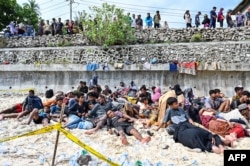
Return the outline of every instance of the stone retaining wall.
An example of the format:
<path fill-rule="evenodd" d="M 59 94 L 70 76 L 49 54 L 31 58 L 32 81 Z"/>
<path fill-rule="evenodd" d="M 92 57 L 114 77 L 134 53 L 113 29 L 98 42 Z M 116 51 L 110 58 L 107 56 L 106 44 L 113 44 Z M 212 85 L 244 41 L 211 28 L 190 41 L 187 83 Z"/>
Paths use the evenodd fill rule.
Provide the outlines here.
<path fill-rule="evenodd" d="M 230 28 L 202 29 L 193 28 L 187 29 L 150 29 L 138 30 L 135 32 L 136 42 L 131 44 L 168 43 L 185 42 L 189 42 L 194 34 L 201 33 L 201 41 L 239 41 L 250 40 L 250 27 L 242 27 L 240 28 Z M 16 38 L 18 37 L 8 39 L 7 44 L 7 48 L 17 48 L 28 47 L 26 48 L 35 47 L 45 47 L 80 46 L 90 45 L 88 39 L 81 34 L 70 36 L 64 35 L 66 36 L 49 36 L 35 37 L 34 39 L 30 37 Z"/>
<path fill-rule="evenodd" d="M 173 60 L 176 60 L 180 62 L 188 62 L 192 61 L 201 62 L 200 64 L 216 62 L 223 64 L 228 63 L 233 63 L 250 64 L 250 42 L 246 41 L 242 42 L 216 42 L 188 43 L 166 44 L 128 45 L 130 46 L 115 46 L 104 49 L 101 47 L 90 46 L 80 47 L 70 47 L 30 48 L 4 49 L 0 49 L 0 64 L 78 64 L 97 63 L 101 64 L 106 63 L 111 64 L 118 63 L 122 63 L 126 65 L 135 64 L 144 64 L 145 62 L 149 62 L 153 59 L 157 61 L 156 64 L 165 64 Z"/>

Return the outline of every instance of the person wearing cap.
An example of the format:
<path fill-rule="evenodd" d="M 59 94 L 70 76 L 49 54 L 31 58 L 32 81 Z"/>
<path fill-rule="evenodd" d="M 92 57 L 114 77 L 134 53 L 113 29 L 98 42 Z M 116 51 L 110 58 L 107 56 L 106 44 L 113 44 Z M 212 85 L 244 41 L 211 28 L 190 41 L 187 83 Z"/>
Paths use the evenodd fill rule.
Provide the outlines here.
<path fill-rule="evenodd" d="M 248 91 L 243 91 L 241 97 L 238 99 L 233 100 L 231 104 L 231 109 L 235 109 L 239 107 L 238 106 L 244 103 L 247 103 L 250 99 L 250 92 Z"/>
<path fill-rule="evenodd" d="M 200 13 L 200 11 L 196 14 L 195 19 L 195 23 L 197 29 L 201 23 L 200 20 L 201 11 Z"/>
<path fill-rule="evenodd" d="M 240 99 L 241 95 L 242 96 L 244 89 L 241 85 L 237 85 L 239 86 L 236 86 L 234 90 L 235 90 L 236 95 L 232 97 L 232 100 L 236 100 Z"/>

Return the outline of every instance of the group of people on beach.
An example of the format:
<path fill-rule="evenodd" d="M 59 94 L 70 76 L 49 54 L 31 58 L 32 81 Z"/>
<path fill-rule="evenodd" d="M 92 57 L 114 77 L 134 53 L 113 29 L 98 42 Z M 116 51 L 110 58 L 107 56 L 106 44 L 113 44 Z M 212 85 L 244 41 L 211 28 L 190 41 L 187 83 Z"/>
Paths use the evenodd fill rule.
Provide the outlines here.
<path fill-rule="evenodd" d="M 52 89 L 46 91 L 44 100 L 35 95 L 34 90 L 30 90 L 28 95 L 23 103 L 18 103 L 10 108 L 0 111 L 0 120 L 7 118 L 15 118 L 21 121 L 23 116 L 29 115 L 27 121 L 21 123 L 29 124 L 33 121 L 36 124 L 42 124 L 46 126 L 53 122 L 62 122 L 64 128 L 71 129 L 84 129 L 86 134 L 93 134 L 106 126 L 107 130 L 110 134 L 114 133 L 120 137 L 122 144 L 128 145 L 127 136 L 133 136 L 138 140 L 143 143 L 149 142 L 154 134 L 153 131 L 157 131 L 161 128 L 166 128 L 167 133 L 173 136 L 174 140 L 190 148 L 198 148 L 204 151 L 219 153 L 223 153 L 225 146 L 229 146 L 234 147 L 237 139 L 250 135 L 250 108 L 250 92 L 245 90 L 241 85 L 234 88 L 236 95 L 231 98 L 227 98 L 219 89 L 213 89 L 209 91 L 209 97 L 195 97 L 192 88 L 188 88 L 183 91 L 178 84 L 168 91 L 163 93 L 159 87 L 153 87 L 149 90 L 144 84 L 139 89 L 132 80 L 127 87 L 123 81 L 113 92 L 107 84 L 103 88 L 94 80 L 88 87 L 85 81 L 81 81 L 76 91 L 71 90 L 65 93 L 59 91 L 55 93 Z M 149 136 L 143 137 L 134 126 L 134 124 L 139 124 L 146 129 Z"/>

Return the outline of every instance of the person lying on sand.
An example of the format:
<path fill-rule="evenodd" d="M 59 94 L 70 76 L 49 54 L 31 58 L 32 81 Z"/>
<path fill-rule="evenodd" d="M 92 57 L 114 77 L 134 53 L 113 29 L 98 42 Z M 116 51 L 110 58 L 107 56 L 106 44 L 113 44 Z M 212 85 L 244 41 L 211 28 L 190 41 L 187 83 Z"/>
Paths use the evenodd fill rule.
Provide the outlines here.
<path fill-rule="evenodd" d="M 107 111 L 113 108 L 111 102 L 106 101 L 106 97 L 104 95 L 100 95 L 98 98 L 98 103 L 94 104 L 96 105 L 91 105 L 88 107 L 92 110 L 84 116 L 87 118 L 90 118 L 93 123 L 94 123 L 95 127 L 92 129 L 86 131 L 85 134 L 86 134 L 90 135 L 95 133 L 95 132 L 103 127 L 104 127 L 105 124 L 107 119 L 106 114 Z"/>
<path fill-rule="evenodd" d="M 109 110 L 107 113 L 107 125 L 109 133 L 112 134 L 112 127 L 115 127 L 118 131 L 121 138 L 121 141 L 123 145 L 128 145 L 129 143 L 127 140 L 126 136 L 125 134 L 129 135 L 133 135 L 136 139 L 143 143 L 146 143 L 150 141 L 151 139 L 151 137 L 149 137 L 143 138 L 141 134 L 135 129 L 131 123 L 134 119 L 132 118 L 127 115 L 123 114 L 122 112 L 118 111 L 112 112 L 114 111 Z"/>

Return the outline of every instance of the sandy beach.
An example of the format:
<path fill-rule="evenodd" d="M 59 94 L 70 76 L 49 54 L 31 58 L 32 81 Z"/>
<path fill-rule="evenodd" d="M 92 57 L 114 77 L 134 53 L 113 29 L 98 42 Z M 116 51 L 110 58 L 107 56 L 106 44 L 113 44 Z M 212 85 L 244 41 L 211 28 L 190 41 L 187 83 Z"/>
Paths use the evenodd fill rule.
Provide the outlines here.
<path fill-rule="evenodd" d="M 197 152 L 185 147 L 179 143 L 175 143 L 171 136 L 169 136 L 163 128 L 158 132 L 151 130 L 154 134 L 148 144 L 141 144 L 133 137 L 127 137 L 131 145 L 127 146 L 121 145 L 120 139 L 115 135 L 109 135 L 105 128 L 93 135 L 88 135 L 84 134 L 84 130 L 75 129 L 70 131 L 70 132 L 82 141 L 118 164 L 124 163 L 124 165 L 135 165 L 136 161 L 141 161 L 145 165 L 183 166 L 194 165 L 219 166 L 223 166 L 223 155 L 213 154 L 215 153 Z M 42 165 L 49 166 L 52 162 L 53 151 L 56 137 L 56 131 L 39 135 L 22 138 L 2 143 L 0 143 L 0 166 L 25 166 L 27 165 L 32 166 Z M 73 165 L 77 161 L 75 161 L 83 149 L 64 136 L 63 134 L 60 134 L 59 143 L 57 152 L 56 165 L 65 166 Z M 32 121 L 31 125 L 23 125 L 15 119 L 6 119 L 0 122 L 0 133 L 2 138 L 13 136 L 29 132 L 44 127 L 41 125 L 35 125 Z M 0 110 L 9 107 L 18 102 L 22 102 L 25 96 L 8 96 L 6 97 L 0 96 Z M 248 137 L 239 140 L 235 149 L 250 149 L 250 138 Z M 90 165 L 107 165 L 107 164 L 91 155 L 93 159 Z M 145 129 L 141 129 L 140 125 L 135 126 L 145 137 L 147 134 Z M 168 144 L 169 149 L 162 149 Z M 23 121 L 27 118 L 26 116 Z"/>

